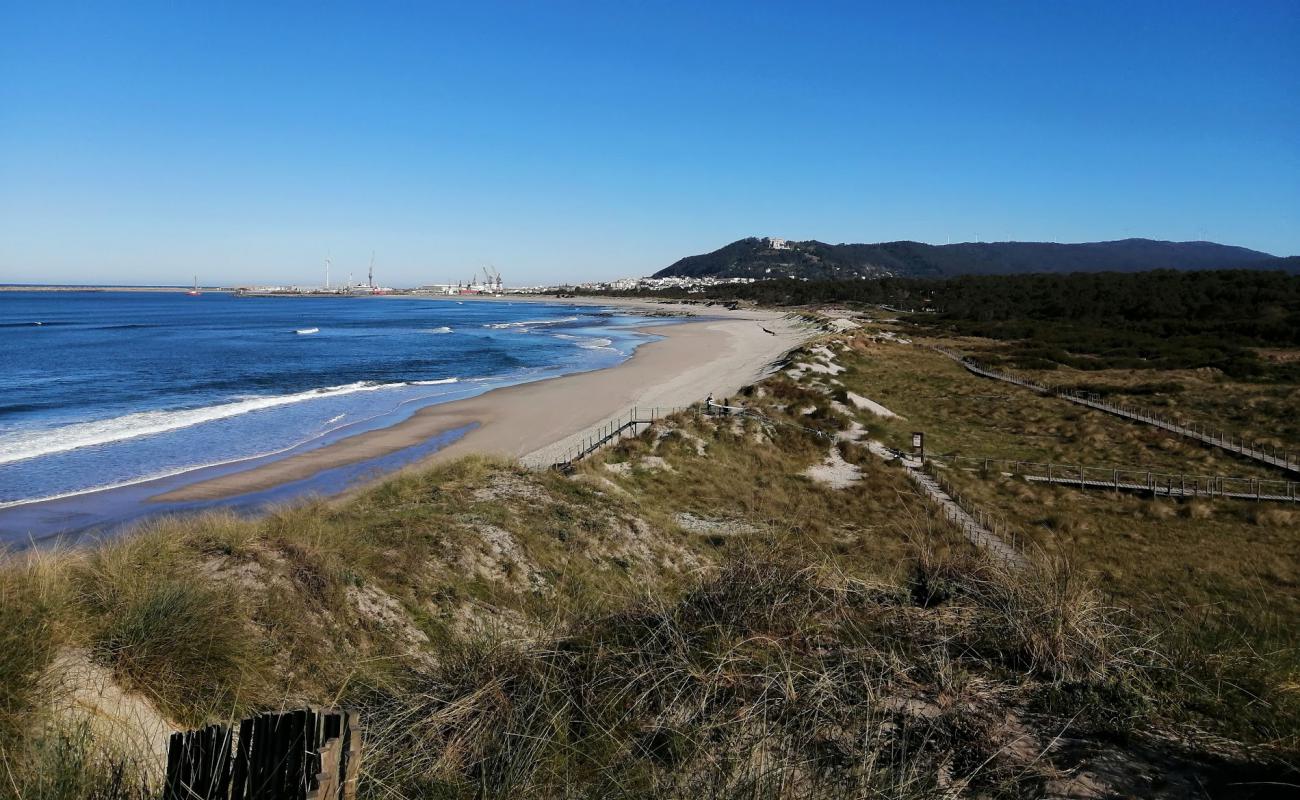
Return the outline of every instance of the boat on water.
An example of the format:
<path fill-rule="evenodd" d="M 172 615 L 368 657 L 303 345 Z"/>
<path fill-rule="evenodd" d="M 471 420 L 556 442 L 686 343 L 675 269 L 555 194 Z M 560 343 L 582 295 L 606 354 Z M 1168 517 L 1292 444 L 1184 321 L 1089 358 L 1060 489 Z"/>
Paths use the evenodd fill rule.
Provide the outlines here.
<path fill-rule="evenodd" d="M 187 295 L 192 296 L 198 296 L 202 294 L 198 289 L 197 284 L 197 277 L 195 274 L 192 289 L 187 292 Z"/>
<path fill-rule="evenodd" d="M 307 335 L 314 334 L 319 332 L 319 328 L 315 327 L 309 327 L 311 328 L 296 329 L 295 333 L 299 335 Z"/>

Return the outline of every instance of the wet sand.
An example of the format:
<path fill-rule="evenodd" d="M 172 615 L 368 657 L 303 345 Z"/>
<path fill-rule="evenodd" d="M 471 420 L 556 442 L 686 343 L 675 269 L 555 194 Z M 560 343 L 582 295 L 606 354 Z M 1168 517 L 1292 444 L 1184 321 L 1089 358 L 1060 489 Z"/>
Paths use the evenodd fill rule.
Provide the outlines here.
<path fill-rule="evenodd" d="M 810 335 L 796 323 L 773 311 L 716 311 L 721 318 L 653 328 L 645 331 L 664 338 L 639 346 L 632 357 L 618 366 L 498 389 L 474 398 L 432 406 L 391 427 L 353 436 L 321 448 L 247 470 L 192 484 L 149 498 L 156 503 L 219 499 L 259 491 L 311 476 L 323 470 L 384 456 L 422 443 L 432 436 L 471 424 L 475 427 L 458 441 L 419 463 L 417 467 L 472 453 L 500 455 L 537 467 L 558 461 L 590 430 L 624 414 L 632 407 L 676 407 L 698 402 L 711 393 L 721 399 L 762 377 L 778 359 Z M 602 303 L 663 312 L 710 313 L 714 310 L 633 301 L 612 303 L 605 299 Z"/>

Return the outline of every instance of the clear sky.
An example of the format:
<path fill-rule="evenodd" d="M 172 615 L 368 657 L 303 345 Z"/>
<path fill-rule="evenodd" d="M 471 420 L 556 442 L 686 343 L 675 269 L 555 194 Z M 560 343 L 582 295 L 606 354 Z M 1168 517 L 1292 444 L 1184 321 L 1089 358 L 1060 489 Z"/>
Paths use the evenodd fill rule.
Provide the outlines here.
<path fill-rule="evenodd" d="M 328 251 L 336 279 L 363 273 L 373 249 L 381 282 L 403 285 L 466 277 L 480 264 L 494 264 L 511 284 L 640 275 L 750 234 L 831 241 L 1099 240 L 1139 236 L 1176 240 L 1207 239 L 1288 255 L 1300 253 L 1300 2 L 787 2 L 361 2 L 260 2 L 62 3 L 55 0 L 0 0 L 0 282 L 186 283 L 319 282 Z"/>

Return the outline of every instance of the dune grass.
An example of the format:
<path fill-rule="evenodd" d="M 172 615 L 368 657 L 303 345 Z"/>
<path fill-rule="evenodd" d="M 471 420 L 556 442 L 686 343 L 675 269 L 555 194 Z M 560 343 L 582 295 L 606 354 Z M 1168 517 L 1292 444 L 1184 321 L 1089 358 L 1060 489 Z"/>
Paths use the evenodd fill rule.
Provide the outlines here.
<path fill-rule="evenodd" d="M 47 699 L 50 688 L 46 671 L 56 656 L 62 638 L 54 616 L 62 600 L 60 587 L 43 559 L 33 558 L 0 570 L 0 661 L 0 746 L 21 735 L 27 720 Z"/>
<path fill-rule="evenodd" d="M 1107 602 L 1137 614 L 1180 664 L 1177 699 L 1170 702 L 1228 736 L 1294 750 L 1300 743 L 1300 699 L 1294 689 L 1300 678 L 1300 644 L 1293 621 L 1300 616 L 1300 545 L 1293 536 L 1300 514 L 1291 508 L 1215 499 L 1181 502 L 1037 485 L 973 471 L 950 469 L 945 474 L 968 499 L 1009 522 L 1040 560 L 1066 560 L 1081 575 L 1102 585 Z M 1091 464 L 1143 464 L 1189 472 L 1199 471 L 1277 477 L 1275 473 L 1137 425 L 971 375 L 947 359 L 921 347 L 872 342 L 869 336 L 842 337 L 836 362 L 846 370 L 835 378 L 844 389 L 870 397 L 909 419 L 867 422 L 875 437 L 905 447 L 909 430 L 926 430 L 928 451 Z M 974 351 L 976 343 L 960 342 L 957 347 Z"/>
<path fill-rule="evenodd" d="M 912 430 L 925 431 L 930 453 L 1095 466 L 1140 467 L 1182 473 L 1278 478 L 1276 470 L 1216 449 L 1189 442 L 1152 428 L 1009 384 L 973 375 L 946 357 L 924 347 L 866 343 L 840 361 L 849 370 L 838 378 L 850 389 L 869 397 L 907 418 L 907 425 L 898 425 L 888 443 L 900 447 L 907 446 L 906 435 Z M 941 342 L 964 352 L 975 352 L 967 340 Z"/>
<path fill-rule="evenodd" d="M 1195 711 L 1211 726 L 1238 739 L 1300 748 L 1300 697 L 1294 689 L 1300 679 L 1300 637 L 1293 622 L 1300 617 L 1300 544 L 1294 535 L 1300 516 L 1295 510 L 1243 501 L 1193 499 L 1176 501 L 1030 484 L 1015 478 L 982 476 L 972 472 L 947 469 L 946 474 L 964 494 L 983 506 L 998 509 L 1035 550 L 1069 560 L 1104 589 L 1108 602 L 1131 610 L 1149 629 L 1159 632 L 1162 648 L 1183 666 L 1179 674 L 1198 677 L 1180 682 L 1186 691 L 1178 705 Z"/>
<path fill-rule="evenodd" d="M 1105 569 L 1106 554 L 1040 535 L 1024 571 L 989 563 L 935 515 L 897 468 L 869 454 L 855 436 L 899 441 L 918 421 L 881 420 L 850 406 L 847 390 L 920 416 L 924 397 L 903 373 L 931 367 L 849 336 L 829 340 L 845 373 L 773 376 L 741 396 L 752 417 L 681 414 L 584 462 L 571 474 L 526 471 L 503 461 L 476 456 L 391 478 L 343 502 L 305 502 L 252 520 L 221 512 L 151 522 L 129 535 L 72 551 L 12 555 L 0 568 L 0 629 L 0 798 L 150 797 L 148 754 L 116 752 L 98 737 L 88 716 L 59 712 L 59 654 L 77 652 L 176 726 L 233 719 L 252 711 L 312 704 L 360 707 L 368 729 L 365 798 L 556 797 L 1033 797 L 1062 789 L 1081 760 L 1118 742 L 1142 741 L 1147 749 L 1123 754 L 1125 792 L 1145 793 L 1132 776 L 1175 767 L 1143 761 L 1158 738 L 1209 728 L 1231 703 L 1251 707 L 1218 730 L 1249 744 L 1264 761 L 1290 752 L 1274 695 L 1241 701 L 1264 680 L 1231 681 L 1267 662 L 1205 635 L 1134 613 L 1097 588 L 1124 589 Z M 959 475 L 986 502 L 1030 528 L 1042 517 L 1042 496 Z M 959 402 L 942 411 L 955 447 L 998 441 L 979 426 L 1038 423 L 974 415 Z M 805 475 L 834 452 L 859 479 L 834 489 Z M 1223 754 L 1194 749 L 1176 766 L 1203 781 L 1215 781 Z M 1094 517 L 1061 500 L 1054 529 L 1087 533 Z M 1069 754 L 1047 753 L 1054 736 L 1075 740 Z M 1115 560 L 1165 557 L 1152 550 L 1115 553 Z M 1087 437 L 1069 420 L 1056 434 Z"/>
<path fill-rule="evenodd" d="M 1120 682 L 1141 668 L 1127 657 L 1126 632 L 1098 608 L 1086 622 L 1075 615 L 1076 595 L 1046 618 L 1032 611 L 1039 597 L 1021 594 L 996 567 L 969 559 L 963 566 L 930 558 L 919 571 L 944 571 L 955 593 L 943 603 L 920 609 L 902 587 L 868 583 L 848 577 L 829 561 L 814 563 L 771 550 L 730 559 L 674 600 L 648 599 L 600 616 L 575 619 L 553 638 L 524 647 L 478 644 L 452 653 L 433 672 L 372 691 L 367 700 L 371 717 L 396 723 L 380 737 L 383 768 L 371 778 L 379 785 L 423 786 L 431 797 L 566 796 L 645 797 L 932 797 L 973 790 L 993 796 L 1031 796 L 1043 787 L 1052 767 L 1008 750 L 1007 699 L 993 684 L 1030 698 L 1067 674 L 1077 686 Z M 1007 681 L 1002 670 L 1026 670 L 1034 680 Z M 1020 608 L 1019 624 L 1002 625 L 1003 613 Z M 1079 624 L 1057 625 L 1064 615 Z"/>
<path fill-rule="evenodd" d="M 998 362 L 998 369 L 1046 384 L 1102 394 L 1110 401 L 1147 409 L 1181 424 L 1201 426 L 1244 438 L 1248 441 L 1300 453 L 1300 403 L 1296 398 L 1297 387 L 1292 383 L 1266 383 L 1236 380 L 1213 368 L 1187 369 L 1107 369 L 1083 370 L 1060 367 L 1053 369 L 1024 369 L 1001 361 L 1008 348 L 990 340 L 971 339 L 966 345 L 990 362 Z M 1278 363 L 1294 363 L 1300 354 L 1297 350 L 1276 349 L 1266 351 L 1266 360 Z"/>

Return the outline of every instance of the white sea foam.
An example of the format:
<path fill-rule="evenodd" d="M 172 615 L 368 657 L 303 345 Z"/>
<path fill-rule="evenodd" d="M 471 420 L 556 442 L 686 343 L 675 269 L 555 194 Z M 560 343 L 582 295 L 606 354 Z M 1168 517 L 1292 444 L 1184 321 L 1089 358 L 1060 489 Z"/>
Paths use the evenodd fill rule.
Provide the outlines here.
<path fill-rule="evenodd" d="M 570 323 L 578 320 L 578 316 L 572 316 L 563 318 L 546 320 L 523 321 L 519 321 L 504 323 L 489 323 L 484 325 L 484 327 L 495 329 L 506 329 L 520 327 L 536 327 Z"/>
<path fill-rule="evenodd" d="M 434 380 L 414 381 L 408 382 L 410 385 L 425 386 L 451 384 L 459 382 L 459 377 L 450 377 L 452 378 L 438 379 Z"/>
<path fill-rule="evenodd" d="M 585 349 L 617 350 L 611 346 L 613 343 L 611 339 L 600 337 L 586 337 L 569 334 L 553 334 L 554 338 L 562 339 L 574 342 L 576 346 Z"/>
<path fill-rule="evenodd" d="M 421 332 L 431 334 L 446 334 L 453 333 L 453 328 L 446 326 L 443 326 L 435 328 L 422 330 Z"/>
<path fill-rule="evenodd" d="M 137 476 L 115 483 L 91 486 L 51 495 L 7 501 L 0 501 L 0 509 L 30 504 L 59 500 L 82 495 L 123 488 L 179 475 L 194 471 L 279 455 L 291 451 L 307 442 L 296 442 L 274 451 L 253 453 L 219 461 L 191 464 L 162 472 Z M 403 384 L 379 384 L 374 388 L 381 388 L 405 385 L 434 385 L 458 383 L 460 378 L 452 378 Z M 330 426 L 346 417 L 345 413 L 335 416 L 324 424 Z M 492 380 L 491 376 L 467 379 L 471 382 Z M 364 417 L 347 425 L 367 422 L 376 417 Z M 336 427 L 323 432 L 332 432 Z"/>
<path fill-rule="evenodd" d="M 189 409 L 139 412 L 109 419 L 91 421 L 13 435 L 0 439 L 0 464 L 14 462 L 82 448 L 167 432 L 270 408 L 343 395 L 405 386 L 405 383 L 357 382 L 340 386 L 322 388 L 284 395 L 250 397 L 218 405 Z M 454 377 L 441 382 L 455 382 Z"/>

